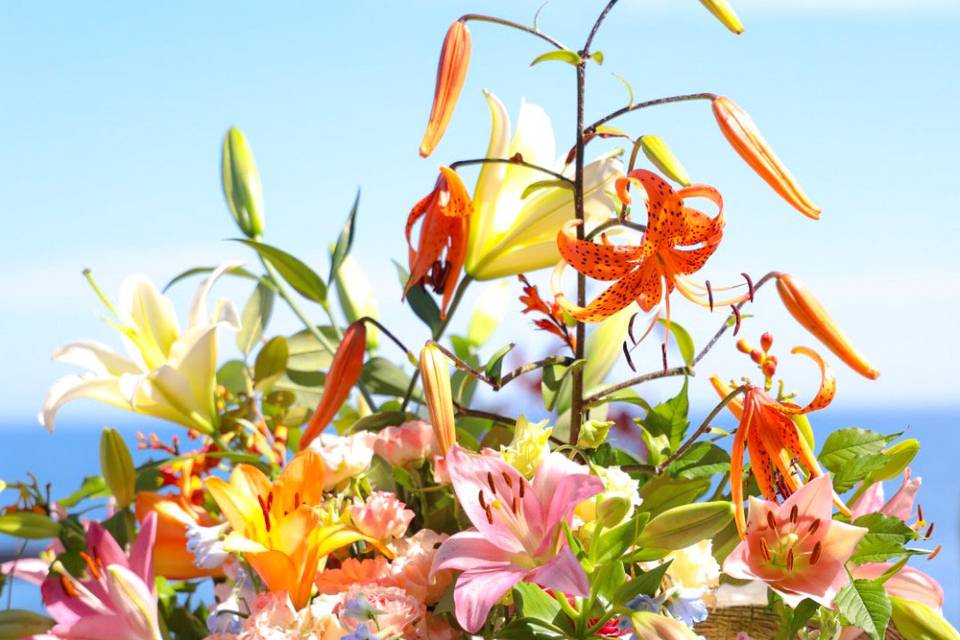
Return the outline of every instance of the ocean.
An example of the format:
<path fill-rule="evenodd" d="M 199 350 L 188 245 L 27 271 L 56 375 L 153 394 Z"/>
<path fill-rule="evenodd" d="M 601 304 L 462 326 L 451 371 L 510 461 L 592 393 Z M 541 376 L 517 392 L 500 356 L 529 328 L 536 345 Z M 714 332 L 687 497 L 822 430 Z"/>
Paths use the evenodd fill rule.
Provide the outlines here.
<path fill-rule="evenodd" d="M 869 409 L 857 411 L 828 409 L 811 417 L 819 442 L 835 428 L 857 426 L 887 433 L 905 431 L 908 437 L 917 437 L 923 445 L 912 467 L 914 474 L 924 478 L 918 500 L 928 521 L 935 521 L 935 533 L 930 545 L 943 544 L 942 552 L 932 562 L 923 558 L 911 560 L 911 564 L 938 579 L 946 592 L 945 615 L 955 624 L 960 625 L 960 487 L 960 407 L 952 408 L 917 407 L 913 408 Z M 50 434 L 36 424 L 9 424 L 2 428 L 4 442 L 0 462 L 0 478 L 8 482 L 24 478 L 27 472 L 33 472 L 42 483 L 51 482 L 53 498 L 65 496 L 76 488 L 82 477 L 99 473 L 98 442 L 101 424 L 94 420 L 71 423 L 63 419 L 55 434 Z M 135 431 L 156 432 L 163 438 L 176 433 L 183 434 L 182 429 L 151 420 L 143 420 L 111 413 L 108 424 L 121 430 L 133 447 Z M 16 607 L 36 609 L 41 606 L 35 588 L 21 583 L 14 587 L 11 602 Z M 0 539 L 0 553 L 8 557 L 13 551 L 8 539 Z M 12 493 L 0 494 L 1 505 L 13 501 Z M 892 481 L 887 484 L 887 496 L 891 495 L 899 484 Z M 136 452 L 137 461 L 146 460 L 144 452 Z"/>

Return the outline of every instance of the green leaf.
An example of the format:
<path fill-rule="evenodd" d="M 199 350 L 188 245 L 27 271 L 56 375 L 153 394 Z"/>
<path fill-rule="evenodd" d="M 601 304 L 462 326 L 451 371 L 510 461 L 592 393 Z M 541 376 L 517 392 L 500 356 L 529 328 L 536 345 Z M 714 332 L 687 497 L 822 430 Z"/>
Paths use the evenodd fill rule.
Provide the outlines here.
<path fill-rule="evenodd" d="M 534 182 L 528 185 L 521 194 L 521 200 L 525 200 L 527 197 L 540 190 L 548 188 L 562 188 L 573 189 L 573 185 L 567 180 L 552 179 L 548 180 L 543 180 Z"/>
<path fill-rule="evenodd" d="M 664 576 L 672 561 L 672 560 L 663 563 L 652 569 L 643 573 L 632 580 L 624 584 L 616 593 L 613 599 L 614 604 L 618 606 L 625 606 L 627 602 L 640 595 L 644 595 L 653 597 L 659 589 Z"/>
<path fill-rule="evenodd" d="M 361 380 L 369 391 L 374 394 L 392 396 L 404 396 L 410 383 L 410 377 L 398 366 L 385 358 L 377 356 L 369 359 L 364 365 L 361 374 Z"/>
<path fill-rule="evenodd" d="M 879 453 L 875 454 L 864 455 L 853 459 L 836 471 L 833 476 L 833 480 L 834 490 L 838 493 L 843 493 L 850 489 L 858 482 L 864 480 L 872 473 L 886 464 L 886 457 L 882 454 Z"/>
<path fill-rule="evenodd" d="M 489 360 L 485 367 L 485 375 L 495 380 L 499 379 L 501 375 L 503 361 L 506 355 L 514 348 L 515 344 L 511 343 L 497 350 Z"/>
<path fill-rule="evenodd" d="M 186 270 L 177 275 L 166 284 L 162 291 L 164 293 L 175 284 L 184 279 L 197 275 L 208 274 L 214 271 L 217 267 L 195 267 Z M 232 275 L 252 280 L 258 281 L 271 289 L 275 289 L 275 287 L 269 279 L 258 276 L 247 270 L 241 267 L 236 267 L 226 272 L 227 275 Z"/>
<path fill-rule="evenodd" d="M 439 308 L 434 300 L 421 285 L 417 285 L 410 288 L 406 295 L 406 300 L 414 312 L 428 327 L 435 338 L 438 334 L 442 323 Z M 406 270 L 398 263 L 394 261 L 402 287 L 406 285 L 409 276 Z"/>
<path fill-rule="evenodd" d="M 670 326 L 670 331 L 674 338 L 678 349 L 686 366 L 692 366 L 695 355 L 695 347 L 692 338 L 687 330 L 676 322 L 671 321 Z M 658 321 L 661 326 L 666 326 L 665 319 L 661 318 Z"/>
<path fill-rule="evenodd" d="M 629 82 L 621 75 L 616 73 L 612 73 L 611 75 L 621 82 L 624 86 L 628 93 L 628 106 L 633 106 L 635 102 L 633 89 Z"/>
<path fill-rule="evenodd" d="M 689 425 L 687 415 L 689 408 L 689 403 L 687 394 L 688 386 L 688 381 L 685 376 L 683 386 L 678 395 L 671 399 L 657 405 L 638 421 L 654 436 L 663 435 L 668 437 L 672 448 L 676 448 L 682 440 Z"/>
<path fill-rule="evenodd" d="M 591 560 L 599 566 L 619 559 L 636 541 L 639 531 L 646 522 L 648 515 L 644 512 L 610 529 L 602 531 L 596 544 L 591 545 Z"/>
<path fill-rule="evenodd" d="M 538 56 L 531 62 L 530 66 L 534 66 L 542 62 L 549 61 L 561 61 L 576 66 L 580 64 L 582 58 L 575 51 L 563 49 L 546 52 Z"/>
<path fill-rule="evenodd" d="M 788 624 L 780 627 L 777 636 L 777 640 L 794 640 L 799 632 L 806 627 L 809 620 L 818 610 L 821 605 L 808 598 L 800 602 L 798 606 L 794 609 Z"/>
<path fill-rule="evenodd" d="M 288 368 L 303 371 L 315 372 L 328 370 L 332 362 L 332 356 L 309 330 L 305 329 L 287 337 L 289 351 Z M 330 343 L 335 349 L 340 343 L 333 329 L 328 326 L 317 326 L 319 331 Z"/>
<path fill-rule="evenodd" d="M 711 483 L 710 479 L 704 478 L 692 480 L 677 479 L 661 476 L 649 480 L 640 487 L 639 494 L 643 501 L 638 509 L 654 516 L 670 508 L 691 503 L 704 494 L 710 487 Z"/>
<path fill-rule="evenodd" d="M 631 388 L 626 388 L 607 395 L 590 405 L 591 408 L 604 404 L 616 402 L 621 402 L 643 407 L 648 413 L 651 409 L 650 405 Z"/>
<path fill-rule="evenodd" d="M 862 580 L 854 580 L 843 588 L 838 594 L 835 601 L 835 605 L 842 616 L 851 624 L 862 629 L 873 640 L 881 640 L 884 636 L 892 611 L 891 603 L 882 585 L 874 581 Z"/>
<path fill-rule="evenodd" d="M 686 479 L 707 478 L 724 473 L 729 470 L 730 456 L 725 450 L 709 442 L 700 441 L 691 446 L 684 454 L 669 466 L 669 471 L 671 475 Z"/>
<path fill-rule="evenodd" d="M 60 530 L 60 525 L 49 517 L 43 514 L 26 511 L 21 511 L 0 515 L 0 533 L 24 539 L 45 539 L 57 537 Z"/>
<path fill-rule="evenodd" d="M 520 582 L 513 588 L 519 600 L 518 608 L 524 617 L 552 623 L 561 610 L 559 602 L 548 594 L 540 587 L 535 584 L 527 582 Z"/>
<path fill-rule="evenodd" d="M 267 342 L 260 350 L 256 358 L 254 368 L 254 376 L 255 384 L 259 387 L 269 385 L 285 372 L 288 363 L 289 349 L 286 338 L 282 336 L 276 336 Z"/>
<path fill-rule="evenodd" d="M 874 513 L 860 517 L 853 522 L 854 526 L 862 527 L 868 530 L 855 549 L 851 559 L 854 563 L 881 562 L 910 552 L 903 548 L 907 543 L 917 538 L 917 533 L 898 518 L 884 515 L 879 513 Z"/>
<path fill-rule="evenodd" d="M 67 497 L 57 500 L 57 504 L 65 509 L 69 509 L 87 498 L 94 498 L 105 497 L 109 495 L 106 485 L 102 477 L 98 476 L 88 476 L 83 479 L 81 486 Z"/>
<path fill-rule="evenodd" d="M 255 344 L 261 340 L 264 331 L 271 317 L 275 298 L 275 291 L 262 283 L 258 283 L 245 305 L 241 317 L 241 328 L 236 337 L 237 348 L 246 356 L 252 351 Z"/>
<path fill-rule="evenodd" d="M 15 609 L 7 609 L 0 612 L 0 640 L 14 640 L 21 638 L 40 636 L 44 634 L 57 623 L 52 619 L 29 610 Z"/>
<path fill-rule="evenodd" d="M 356 421 L 350 429 L 351 432 L 370 431 L 378 431 L 387 426 L 399 426 L 408 420 L 413 419 L 414 415 L 401 411 L 381 411 L 364 417 Z"/>
<path fill-rule="evenodd" d="M 230 360 L 223 364 L 218 370 L 216 376 L 217 383 L 221 385 L 229 392 L 233 394 L 248 393 L 252 387 L 252 382 L 249 377 L 249 372 L 246 363 L 240 360 Z"/>
<path fill-rule="evenodd" d="M 604 564 L 596 571 L 591 580 L 591 583 L 602 598 L 609 602 L 613 601 L 618 591 L 625 583 L 627 578 L 623 562 L 615 561 Z"/>
<path fill-rule="evenodd" d="M 604 60 L 604 56 L 603 52 L 598 50 L 591 54 L 590 58 L 599 65 L 602 65 Z"/>
<path fill-rule="evenodd" d="M 247 239 L 234 239 L 256 250 L 260 256 L 274 266 L 284 280 L 306 299 L 322 304 L 326 302 L 327 292 L 327 286 L 318 274 L 298 258 L 282 250 L 267 244 Z"/>
<path fill-rule="evenodd" d="M 338 238 L 332 254 L 330 271 L 328 279 L 328 286 L 333 283 L 334 279 L 344 260 L 349 253 L 352 247 L 354 236 L 355 223 L 358 209 L 360 194 L 359 188 L 350 212 Z"/>
<path fill-rule="evenodd" d="M 839 472 L 843 466 L 861 457 L 880 453 L 890 441 L 896 438 L 899 434 L 892 436 L 885 436 L 876 432 L 860 428 L 848 428 L 835 431 L 828 436 L 819 455 L 820 462 L 830 471 Z"/>

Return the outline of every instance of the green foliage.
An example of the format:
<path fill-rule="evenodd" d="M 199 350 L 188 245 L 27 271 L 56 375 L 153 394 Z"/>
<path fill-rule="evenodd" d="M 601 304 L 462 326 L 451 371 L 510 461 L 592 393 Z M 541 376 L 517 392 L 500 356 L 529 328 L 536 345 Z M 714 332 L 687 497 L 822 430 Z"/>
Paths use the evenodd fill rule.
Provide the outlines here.
<path fill-rule="evenodd" d="M 855 483 L 864 479 L 872 472 L 882 467 L 886 461 L 882 451 L 887 444 L 900 434 L 886 436 L 873 431 L 859 428 L 849 428 L 838 430 L 830 434 L 824 443 L 819 458 L 824 467 L 832 472 L 835 491 L 842 493 L 852 487 Z"/>
<path fill-rule="evenodd" d="M 531 62 L 530 66 L 534 66 L 540 63 L 548 61 L 560 61 L 575 66 L 581 63 L 581 56 L 573 50 L 556 50 L 547 52 L 538 56 Z"/>
<path fill-rule="evenodd" d="M 0 514 L 0 533 L 19 538 L 40 540 L 57 537 L 60 530 L 60 525 L 48 516 L 43 514 L 25 511 Z"/>
<path fill-rule="evenodd" d="M 325 304 L 327 296 L 327 287 L 323 280 L 306 264 L 294 256 L 276 247 L 260 242 L 244 239 L 236 239 L 236 241 L 255 249 L 262 259 L 272 265 L 286 282 L 305 298 L 314 302 Z"/>
<path fill-rule="evenodd" d="M 891 616 L 891 603 L 882 585 L 875 581 L 861 580 L 854 580 L 842 589 L 837 595 L 835 603 L 839 612 L 850 624 L 860 628 L 873 640 L 882 640 Z"/>
<path fill-rule="evenodd" d="M 254 346 L 261 340 L 272 315 L 275 298 L 275 290 L 262 283 L 258 283 L 245 305 L 241 317 L 241 327 L 236 336 L 236 346 L 246 356 L 252 351 Z"/>
<path fill-rule="evenodd" d="M 689 411 L 688 388 L 688 381 L 685 376 L 683 385 L 679 393 L 674 397 L 653 407 L 643 418 L 637 420 L 653 436 L 666 436 L 672 449 L 676 449 L 683 439 L 690 424 L 687 416 Z"/>
<path fill-rule="evenodd" d="M 905 545 L 918 537 L 916 532 L 898 518 L 887 516 L 877 513 L 861 516 L 852 523 L 856 526 L 867 528 L 867 532 L 857 545 L 851 558 L 856 563 L 880 562 L 911 552 L 905 549 Z"/>
<path fill-rule="evenodd" d="M 354 202 L 342 229 L 332 253 L 330 270 L 327 283 L 329 287 L 333 282 L 344 260 L 351 250 L 354 239 L 356 217 L 358 210 L 360 195 L 360 190 L 358 189 Z"/>
<path fill-rule="evenodd" d="M 438 305 L 422 286 L 416 284 L 407 291 L 405 299 L 418 318 L 426 324 L 434 338 L 438 337 L 440 328 L 443 324 Z M 394 262 L 402 288 L 406 285 L 409 275 L 407 271 L 398 262 Z"/>

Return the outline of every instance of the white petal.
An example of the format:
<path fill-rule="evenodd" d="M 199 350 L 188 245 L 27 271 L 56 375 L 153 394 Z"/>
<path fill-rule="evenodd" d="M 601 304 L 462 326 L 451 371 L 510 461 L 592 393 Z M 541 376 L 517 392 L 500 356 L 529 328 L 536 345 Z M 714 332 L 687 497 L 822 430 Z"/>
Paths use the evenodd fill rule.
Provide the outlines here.
<path fill-rule="evenodd" d="M 121 392 L 118 379 L 114 378 L 103 378 L 87 375 L 69 375 L 58 380 L 49 390 L 38 416 L 39 422 L 52 432 L 54 428 L 54 417 L 62 405 L 74 399 L 86 397 L 127 409 L 131 408 L 129 403 Z"/>
<path fill-rule="evenodd" d="M 191 305 L 189 315 L 189 327 L 195 327 L 210 324 L 211 320 L 208 314 L 207 301 L 211 288 L 220 277 L 227 272 L 242 266 L 244 262 L 238 261 L 229 261 L 220 265 L 210 273 L 206 279 L 200 285 L 194 295 Z"/>
<path fill-rule="evenodd" d="M 72 364 L 86 368 L 99 376 L 118 376 L 124 373 L 139 373 L 140 369 L 132 362 L 104 344 L 97 341 L 79 341 L 62 346 L 53 353 L 53 360 Z"/>
<path fill-rule="evenodd" d="M 179 335 L 179 326 L 173 304 L 156 287 L 145 275 L 136 274 L 124 280 L 120 290 L 119 311 L 122 321 L 129 324 L 138 334 L 133 346 L 136 350 L 131 352 L 131 356 L 142 359 L 145 369 L 152 369 L 163 362 L 170 347 Z"/>

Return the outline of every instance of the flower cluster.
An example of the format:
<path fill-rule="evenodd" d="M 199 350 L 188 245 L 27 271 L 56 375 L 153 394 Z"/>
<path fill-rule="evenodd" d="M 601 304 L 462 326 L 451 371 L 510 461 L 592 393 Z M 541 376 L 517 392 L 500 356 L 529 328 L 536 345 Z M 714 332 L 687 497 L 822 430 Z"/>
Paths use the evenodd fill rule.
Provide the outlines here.
<path fill-rule="evenodd" d="M 960 638 L 941 613 L 945 593 L 917 564 L 938 554 L 929 544 L 934 528 L 915 501 L 922 481 L 910 470 L 920 442 L 859 428 L 836 430 L 818 448 L 809 418 L 832 403 L 838 388 L 829 361 L 809 345 L 792 348 L 819 368 L 820 388 L 805 405 L 786 387 L 770 332 L 735 344 L 760 370 L 754 383 L 741 370 L 709 379 L 719 398 L 699 428 L 691 428 L 688 395 L 694 366 L 745 328 L 743 309 L 772 281 L 787 313 L 843 363 L 870 380 L 879 376 L 804 284 L 779 270 L 723 288 L 697 277 L 723 242 L 727 213 L 719 189 L 693 182 L 663 139 L 616 129 L 611 120 L 649 105 L 708 100 L 721 132 L 739 156 L 790 205 L 814 220 L 820 213 L 744 111 L 728 98 L 706 93 L 635 102 L 588 125 L 582 119 L 586 68 L 604 59 L 591 43 L 617 0 L 610 1 L 583 47 L 573 51 L 538 29 L 475 13 L 453 22 L 442 45 L 433 107 L 418 153 L 425 158 L 438 148 L 466 81 L 473 42 L 468 22 L 483 21 L 518 30 L 554 47 L 533 63 L 562 62 L 577 68 L 579 119 L 571 152 L 558 158 L 552 123 L 543 108 L 523 102 L 515 132 L 502 102 L 486 91 L 492 131 L 485 156 L 446 164 L 405 220 L 408 260 L 398 294 L 426 327 L 412 350 L 383 317 L 352 248 L 356 206 L 331 252 L 329 277 L 266 241 L 260 177 L 245 136 L 231 128 L 223 146 L 223 186 L 228 208 L 261 268 L 247 270 L 238 262 L 187 270 L 167 286 L 204 272 L 182 331 L 172 301 L 144 275 L 125 280 L 116 303 L 87 275 L 127 353 L 88 340 L 57 349 L 55 359 L 86 369 L 53 384 L 39 417 L 48 430 L 67 403 L 85 397 L 186 429 L 168 441 L 138 432 L 136 455 L 118 430 L 104 429 L 99 452 L 101 472 L 58 500 L 34 478 L 0 485 L 12 498 L 0 518 L 0 535 L 47 541 L 35 555 L 2 564 L 1 590 L 14 578 L 37 585 L 46 611 L 0 611 L 2 637 L 149 640 L 572 638 L 692 639 L 720 637 L 711 622 L 718 609 L 760 605 L 791 638 L 882 637 L 888 628 L 910 638 Z M 489 344 L 506 315 L 511 285 L 536 328 L 553 334 L 549 352 L 529 363 L 521 352 L 539 348 L 527 322 L 524 349 Z M 718 330 L 699 351 L 670 308 L 675 291 L 705 314 L 723 311 Z M 636 372 L 643 340 L 660 326 L 664 334 L 648 374 L 612 381 L 620 357 Z M 228 276 L 254 283 L 242 313 L 226 299 L 208 309 L 213 286 Z M 500 280 L 481 293 L 465 334 L 447 332 L 473 281 Z M 303 331 L 270 335 L 271 309 L 278 298 L 302 321 Z M 676 396 L 655 404 L 643 383 L 681 377 Z M 743 28 L 726 0 L 700 0 L 732 32 Z M 617 148 L 586 161 L 585 152 L 611 139 L 632 144 L 628 162 Z M 751 608 L 736 638 L 749 638 L 760 615 Z M 300 307 L 301 299 L 317 303 L 327 317 L 318 323 Z M 523 274 L 553 268 L 548 290 Z M 229 331 L 240 355 L 224 358 L 218 349 Z M 563 288 L 567 266 L 578 272 L 575 298 Z M 472 193 L 458 170 L 480 165 Z M 727 409 L 738 423 L 735 430 L 715 426 Z M 901 477 L 902 487 L 886 501 L 884 483 Z M 712 202 L 709 213 L 691 207 L 692 197 Z M 479 384 L 505 396 L 475 395 Z M 595 280 L 608 283 L 589 303 Z M 676 350 L 684 364 L 669 367 Z"/>

